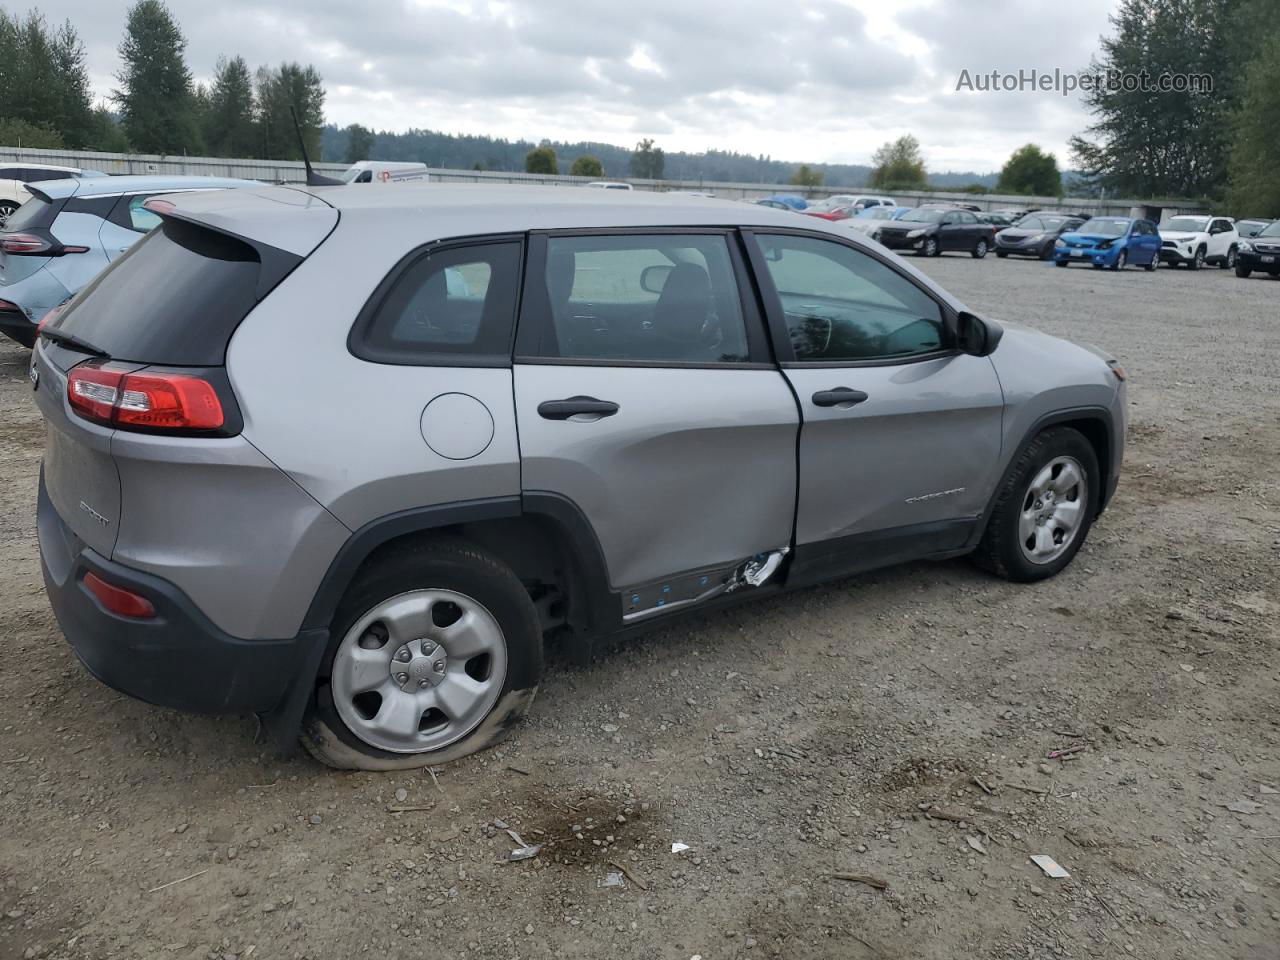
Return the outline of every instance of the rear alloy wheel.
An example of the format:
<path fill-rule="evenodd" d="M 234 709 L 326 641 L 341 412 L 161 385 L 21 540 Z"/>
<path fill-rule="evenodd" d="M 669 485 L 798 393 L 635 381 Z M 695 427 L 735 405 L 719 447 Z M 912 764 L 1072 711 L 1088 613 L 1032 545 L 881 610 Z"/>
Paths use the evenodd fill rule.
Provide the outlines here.
<path fill-rule="evenodd" d="M 1096 513 L 1097 493 L 1100 489 L 1099 467 L 1092 447 L 1083 435 L 1069 427 L 1054 427 L 1038 435 L 1021 452 L 1007 474 L 982 539 L 973 557 L 978 565 L 1008 579 L 1025 582 L 1048 578 L 1066 567 L 1084 542 Z"/>
<path fill-rule="evenodd" d="M 987 240 L 984 238 L 980 238 L 971 253 L 972 257 L 976 259 L 981 259 L 986 257 L 989 248 Z"/>
<path fill-rule="evenodd" d="M 1225 258 L 1219 261 L 1219 269 L 1231 269 L 1235 267 L 1237 259 L 1237 249 L 1233 244 L 1229 249 Z"/>
<path fill-rule="evenodd" d="M 1119 253 L 1115 261 L 1110 268 L 1113 270 L 1123 270 L 1127 264 L 1127 251 L 1122 249 Z"/>
<path fill-rule="evenodd" d="M 920 246 L 918 255 L 925 257 L 934 257 L 939 255 L 940 251 L 936 238 L 932 237 L 927 237 Z"/>
<path fill-rule="evenodd" d="M 1193 270 L 1198 270 L 1204 266 L 1206 253 L 1205 248 L 1201 245 L 1195 252 L 1193 259 L 1188 263 L 1188 267 Z"/>
<path fill-rule="evenodd" d="M 525 588 L 511 570 L 490 554 L 461 541 L 436 541 L 396 554 L 365 572 L 349 590 L 335 619 L 334 639 L 317 689 L 316 702 L 304 725 L 302 743 L 319 760 L 337 768 L 377 770 L 410 769 L 454 760 L 496 743 L 531 704 L 542 670 L 542 640 L 536 612 Z"/>
<path fill-rule="evenodd" d="M 6 226 L 9 219 L 18 208 L 18 205 L 9 201 L 0 201 L 0 229 Z"/>

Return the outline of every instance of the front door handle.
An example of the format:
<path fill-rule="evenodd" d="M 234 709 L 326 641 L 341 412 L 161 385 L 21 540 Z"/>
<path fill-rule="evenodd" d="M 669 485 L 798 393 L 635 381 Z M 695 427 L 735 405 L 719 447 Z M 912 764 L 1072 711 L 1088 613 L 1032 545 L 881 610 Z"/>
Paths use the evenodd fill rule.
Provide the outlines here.
<path fill-rule="evenodd" d="M 541 417 L 551 420 L 566 420 L 576 415 L 591 415 L 597 418 L 611 416 L 617 413 L 620 408 L 615 402 L 601 400 L 588 396 L 576 396 L 565 399 L 545 401 L 538 405 L 537 412 Z"/>
<path fill-rule="evenodd" d="M 813 394 L 811 400 L 814 405 L 822 407 L 850 407 L 868 400 L 868 394 L 863 391 L 845 387 L 838 387 L 828 390 L 817 391 Z"/>

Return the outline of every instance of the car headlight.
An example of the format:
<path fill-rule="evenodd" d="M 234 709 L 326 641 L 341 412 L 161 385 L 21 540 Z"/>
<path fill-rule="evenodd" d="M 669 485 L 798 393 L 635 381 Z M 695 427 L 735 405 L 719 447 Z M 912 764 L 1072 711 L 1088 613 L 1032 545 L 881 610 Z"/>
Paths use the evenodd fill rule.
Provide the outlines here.
<path fill-rule="evenodd" d="M 923 229 L 918 229 L 907 232 L 907 238 L 916 238 L 922 236 L 926 231 Z"/>
<path fill-rule="evenodd" d="M 1103 250 L 1110 249 L 1113 245 L 1113 241 L 1109 240 L 1097 244 L 1097 248 Z"/>
<path fill-rule="evenodd" d="M 1032 243 L 1042 242 L 1045 238 L 1045 234 L 1039 234 L 1026 238 L 1025 242 Z"/>
<path fill-rule="evenodd" d="M 1059 237 L 1055 242 L 1055 247 L 1066 248 L 1067 244 L 1063 239 Z"/>
<path fill-rule="evenodd" d="M 1252 252 L 1253 248 L 1252 243 L 1246 240 L 1241 240 L 1238 245 L 1238 252 Z"/>

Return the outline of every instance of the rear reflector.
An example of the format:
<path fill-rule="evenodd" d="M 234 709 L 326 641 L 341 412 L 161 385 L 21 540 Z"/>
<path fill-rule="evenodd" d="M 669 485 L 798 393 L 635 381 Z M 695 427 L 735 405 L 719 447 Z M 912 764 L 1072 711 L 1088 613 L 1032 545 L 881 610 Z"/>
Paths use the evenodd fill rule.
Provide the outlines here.
<path fill-rule="evenodd" d="M 153 604 L 146 598 L 123 588 L 111 584 L 92 572 L 86 572 L 83 578 L 83 583 L 88 589 L 108 611 L 123 616 L 141 619 L 149 619 L 156 617 L 156 610 Z"/>
<path fill-rule="evenodd" d="M 208 380 L 186 374 L 146 371 L 136 373 L 126 372 L 115 364 L 90 361 L 73 368 L 68 377 L 68 402 L 79 415 L 89 420 L 117 427 L 165 431 L 218 430 L 224 426 L 225 420 L 222 405 L 214 386 Z"/>

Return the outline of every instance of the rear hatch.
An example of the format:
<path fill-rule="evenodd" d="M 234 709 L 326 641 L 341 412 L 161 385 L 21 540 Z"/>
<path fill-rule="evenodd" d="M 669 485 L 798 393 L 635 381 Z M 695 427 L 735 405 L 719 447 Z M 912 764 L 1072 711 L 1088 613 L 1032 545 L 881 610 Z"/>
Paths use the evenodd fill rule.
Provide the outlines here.
<path fill-rule="evenodd" d="M 227 345 L 243 318 L 330 233 L 338 218 L 335 210 L 310 196 L 280 187 L 172 196 L 155 208 L 165 221 L 105 270 L 45 326 L 31 362 L 37 401 L 48 425 L 42 476 L 51 504 L 77 538 L 106 558 L 112 555 L 121 525 L 121 476 L 147 465 L 121 463 L 115 437 L 121 430 L 188 436 L 226 437 L 238 433 L 242 420 L 224 368 Z M 188 396 L 221 409 L 218 423 L 162 409 L 171 396 Z M 266 235 L 280 246 L 254 238 Z M 200 390 L 183 393 L 192 384 Z"/>

